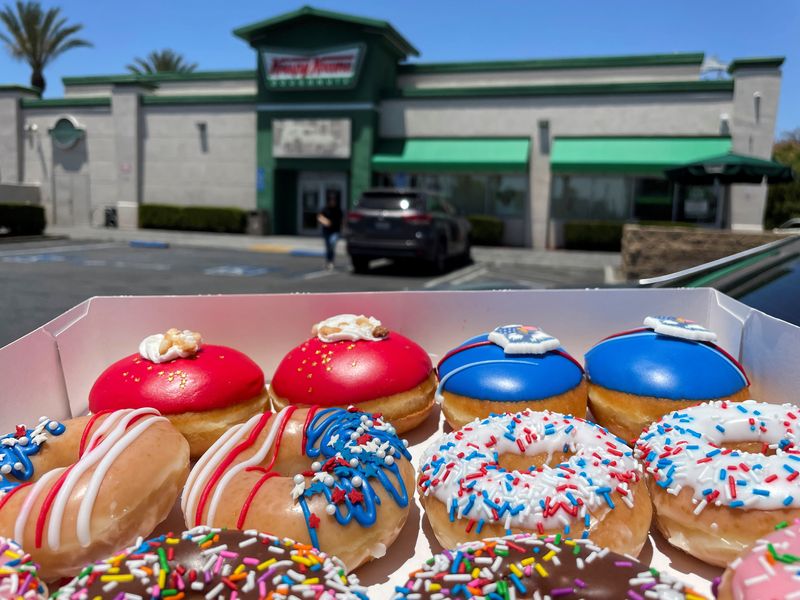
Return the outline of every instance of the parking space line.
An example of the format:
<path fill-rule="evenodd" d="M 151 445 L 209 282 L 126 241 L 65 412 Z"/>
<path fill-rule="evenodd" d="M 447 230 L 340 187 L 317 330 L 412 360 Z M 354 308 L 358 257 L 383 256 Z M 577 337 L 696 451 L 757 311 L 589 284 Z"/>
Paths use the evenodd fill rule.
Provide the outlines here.
<path fill-rule="evenodd" d="M 94 244 L 85 244 L 79 245 L 43 247 L 25 249 L 8 251 L 0 251 L 0 257 L 11 256 L 21 256 L 34 254 L 39 255 L 59 252 L 63 252 L 105 249 L 119 247 L 121 245 L 117 243 L 98 243 Z"/>
<path fill-rule="evenodd" d="M 485 267 L 480 264 L 474 264 L 469 266 L 459 269 L 447 274 L 430 280 L 424 284 L 424 288 L 428 289 L 451 283 L 474 272 L 482 270 L 485 272 Z"/>
<path fill-rule="evenodd" d="M 330 270 L 319 270 L 321 271 L 316 271 L 304 274 L 300 279 L 307 280 L 316 279 L 332 275 L 336 273 L 336 271 Z"/>

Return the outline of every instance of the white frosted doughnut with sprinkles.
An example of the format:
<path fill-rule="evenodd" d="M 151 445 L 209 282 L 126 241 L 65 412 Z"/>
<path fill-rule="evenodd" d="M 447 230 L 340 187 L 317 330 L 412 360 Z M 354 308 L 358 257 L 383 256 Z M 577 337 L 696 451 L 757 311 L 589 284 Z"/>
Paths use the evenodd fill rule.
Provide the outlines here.
<path fill-rule="evenodd" d="M 797 446 L 800 409 L 792 404 L 776 405 L 749 400 L 738 403 L 722 401 L 707 403 L 668 414 L 642 434 L 636 444 L 635 454 L 645 464 L 659 528 L 670 543 L 711 564 L 725 566 L 757 540 L 772 531 L 776 524 L 800 516 L 800 450 Z"/>
<path fill-rule="evenodd" d="M 423 505 L 437 538 L 447 548 L 462 542 L 515 533 L 559 534 L 591 538 L 597 543 L 622 553 L 638 554 L 645 542 L 651 519 L 651 509 L 642 470 L 629 447 L 602 427 L 578 418 L 547 411 L 525 411 L 513 414 L 493 415 L 483 420 L 476 420 L 459 430 L 443 435 L 426 449 L 421 458 L 418 485 Z"/>

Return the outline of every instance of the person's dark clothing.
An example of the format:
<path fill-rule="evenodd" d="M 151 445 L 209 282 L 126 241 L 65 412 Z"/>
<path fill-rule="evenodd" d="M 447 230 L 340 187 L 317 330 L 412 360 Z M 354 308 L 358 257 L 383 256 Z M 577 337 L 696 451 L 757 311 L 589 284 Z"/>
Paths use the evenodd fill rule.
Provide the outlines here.
<path fill-rule="evenodd" d="M 342 210 L 337 206 L 327 206 L 322 209 L 321 214 L 330 221 L 331 225 L 328 227 L 322 226 L 323 235 L 327 236 L 332 233 L 340 233 L 342 224 L 343 216 Z"/>

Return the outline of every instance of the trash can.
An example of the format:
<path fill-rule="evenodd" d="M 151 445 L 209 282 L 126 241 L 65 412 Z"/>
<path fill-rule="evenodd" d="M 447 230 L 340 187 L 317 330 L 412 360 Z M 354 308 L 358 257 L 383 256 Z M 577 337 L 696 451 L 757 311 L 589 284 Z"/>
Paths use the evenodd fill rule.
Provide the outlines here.
<path fill-rule="evenodd" d="M 117 208 L 114 206 L 107 206 L 104 210 L 104 227 L 109 228 L 118 228 L 117 212 Z"/>

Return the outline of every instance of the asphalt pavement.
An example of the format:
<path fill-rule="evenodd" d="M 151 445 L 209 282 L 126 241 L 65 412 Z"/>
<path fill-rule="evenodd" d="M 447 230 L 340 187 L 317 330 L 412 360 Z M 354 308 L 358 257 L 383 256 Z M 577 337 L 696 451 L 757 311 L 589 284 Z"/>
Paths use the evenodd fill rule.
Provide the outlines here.
<path fill-rule="evenodd" d="M 434 274 L 414 263 L 396 264 L 386 260 L 374 262 L 370 274 L 358 275 L 351 273 L 346 257 L 339 256 L 334 271 L 325 270 L 321 253 L 313 247 L 281 247 L 274 245 L 254 245 L 248 249 L 182 245 L 166 247 L 149 247 L 150 241 L 143 243 L 130 242 L 56 239 L 0 244 L 0 347 L 24 335 L 89 297 L 100 295 L 141 295 L 366 291 L 594 287 L 603 284 L 610 260 L 583 260 L 578 256 L 563 255 L 559 260 L 545 255 L 531 265 L 521 260 L 494 259 L 485 253 L 472 264 L 458 267 L 446 274 Z"/>

